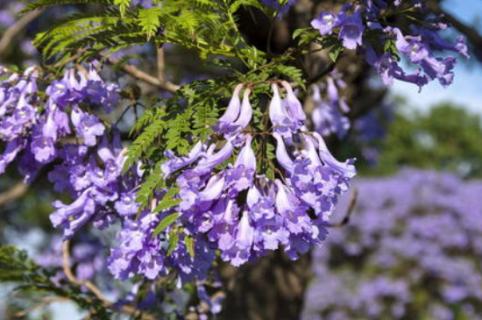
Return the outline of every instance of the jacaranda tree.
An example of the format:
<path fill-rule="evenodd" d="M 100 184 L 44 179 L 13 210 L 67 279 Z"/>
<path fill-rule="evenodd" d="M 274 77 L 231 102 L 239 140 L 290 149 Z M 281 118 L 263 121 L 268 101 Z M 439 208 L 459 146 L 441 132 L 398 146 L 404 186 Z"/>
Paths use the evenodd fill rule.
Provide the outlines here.
<path fill-rule="evenodd" d="M 444 16 L 438 1 L 396 0 L 330 1 L 202 0 L 34 0 L 23 7 L 21 18 L 7 26 L 0 44 L 0 55 L 5 57 L 0 74 L 0 137 L 2 144 L 0 171 L 9 173 L 16 168 L 27 186 L 42 181 L 56 196 L 49 219 L 56 232 L 50 250 L 35 262 L 11 246 L 2 247 L 0 254 L 1 281 L 15 282 L 25 297 L 49 302 L 53 297 L 75 301 L 93 320 L 129 316 L 136 319 L 204 319 L 214 317 L 234 319 L 297 319 L 301 311 L 302 299 L 308 278 L 309 250 L 323 242 L 334 223 L 329 222 L 339 196 L 347 191 L 356 171 L 356 161 L 351 155 L 334 157 L 334 150 L 341 150 L 345 135 L 363 133 L 351 123 L 368 113 L 382 108 L 387 87 L 394 81 L 405 81 L 421 88 L 434 80 L 444 87 L 452 84 L 457 57 L 469 58 L 469 49 L 462 34 L 446 32 L 450 21 L 476 46 L 480 38 L 471 29 L 451 16 Z M 40 55 L 26 55 L 15 43 L 16 34 L 26 29 Z M 10 6 L 15 1 L 4 1 L 0 6 Z"/>

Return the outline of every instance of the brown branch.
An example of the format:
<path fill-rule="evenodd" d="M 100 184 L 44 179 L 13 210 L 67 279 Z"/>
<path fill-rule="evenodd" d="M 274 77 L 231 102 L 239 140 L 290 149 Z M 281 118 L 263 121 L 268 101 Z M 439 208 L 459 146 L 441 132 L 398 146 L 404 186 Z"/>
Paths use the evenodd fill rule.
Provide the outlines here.
<path fill-rule="evenodd" d="M 312 84 L 317 82 L 330 73 L 335 69 L 336 65 L 336 63 L 332 62 L 330 62 L 327 66 L 316 75 L 311 78 L 308 80 L 308 84 Z"/>
<path fill-rule="evenodd" d="M 102 302 L 104 306 L 111 309 L 114 305 L 101 291 L 95 284 L 90 281 L 79 281 L 73 273 L 70 266 L 70 250 L 69 248 L 70 244 L 68 240 L 64 241 L 62 246 L 63 260 L 63 269 L 64 273 L 69 281 L 74 284 L 86 288 L 98 298 Z M 136 317 L 136 319 L 149 320 L 154 320 L 155 318 L 153 316 L 143 313 L 135 307 L 127 305 L 120 306 L 120 311 L 125 314 Z"/>
<path fill-rule="evenodd" d="M 0 194 L 0 207 L 5 205 L 22 197 L 26 193 L 28 189 L 28 185 L 22 182 L 19 182 L 7 191 L 4 192 Z"/>
<path fill-rule="evenodd" d="M 163 48 L 162 46 L 157 48 L 157 72 L 159 81 L 164 82 L 165 82 L 165 53 Z"/>
<path fill-rule="evenodd" d="M 38 9 L 27 13 L 24 15 L 4 32 L 0 41 L 0 56 L 4 55 L 12 43 L 15 37 L 34 20 L 42 14 L 44 10 Z"/>
<path fill-rule="evenodd" d="M 110 57 L 107 57 L 107 61 L 112 64 L 116 65 L 118 64 L 121 70 L 128 74 L 137 79 L 145 82 L 151 85 L 167 91 L 173 93 L 179 90 L 180 86 L 164 79 L 162 80 L 143 71 L 132 65 L 122 63 Z"/>

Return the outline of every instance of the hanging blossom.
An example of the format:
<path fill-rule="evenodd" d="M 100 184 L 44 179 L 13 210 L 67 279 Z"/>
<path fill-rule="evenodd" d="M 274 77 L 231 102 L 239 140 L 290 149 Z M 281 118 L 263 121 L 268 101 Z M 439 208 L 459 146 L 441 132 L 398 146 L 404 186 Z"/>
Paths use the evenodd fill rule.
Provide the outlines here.
<path fill-rule="evenodd" d="M 69 194 L 71 202 L 55 201 L 50 219 L 54 227 L 62 231 L 63 239 L 70 239 L 89 225 L 102 229 L 114 223 L 120 224 L 121 228 L 117 235 L 116 245 L 112 248 L 108 260 L 108 268 L 115 277 L 125 279 L 140 274 L 149 279 L 153 279 L 175 269 L 184 281 L 205 277 L 215 257 L 215 251 L 210 248 L 206 239 L 195 234 L 181 234 L 179 240 L 182 244 L 188 236 L 193 238 L 195 259 L 185 247 L 179 246 L 170 251 L 166 232 L 156 235 L 152 232 L 162 219 L 171 212 L 156 214 L 147 209 L 140 211 L 140 206 L 136 200 L 136 192 L 144 178 L 140 163 L 123 173 L 123 168 L 127 157 L 118 132 L 114 129 L 110 132 L 97 116 L 86 111 L 83 106 L 102 106 L 105 112 L 111 111 L 119 102 L 118 87 L 103 81 L 91 65 L 85 74 L 71 69 L 67 70 L 62 79 L 54 81 L 45 88 L 46 96 L 41 98 L 37 93 L 38 72 L 33 68 L 28 69 L 22 74 L 10 73 L 5 69 L 0 70 L 5 80 L 0 83 L 0 139 L 5 142 L 5 148 L 0 160 L 0 169 L 4 170 L 8 164 L 19 158 L 19 168 L 29 181 L 33 179 L 38 170 L 55 160 L 55 164 L 48 175 L 56 191 Z M 73 140 L 77 143 L 66 143 Z M 241 122 L 236 125 L 244 126 Z"/>
<path fill-rule="evenodd" d="M 326 78 L 326 82 L 320 85 L 312 85 L 312 99 L 314 106 L 312 114 L 312 120 L 315 130 L 323 136 L 328 136 L 335 134 L 341 139 L 345 136 L 350 127 L 349 119 L 344 115 L 349 112 L 349 108 L 344 98 L 340 96 L 338 88 L 344 88 L 346 85 L 342 79 L 340 74 L 335 71 Z M 326 99 L 322 98 L 321 88 L 326 92 Z"/>
<path fill-rule="evenodd" d="M 453 71 L 456 61 L 455 57 L 444 54 L 437 56 L 435 52 L 455 52 L 467 58 L 469 57 L 467 46 L 463 37 L 458 37 L 454 44 L 442 38 L 440 33 L 448 27 L 436 19 L 430 17 L 418 24 L 413 23 L 403 29 L 393 26 L 383 24 L 381 19 L 385 12 L 391 10 L 395 12 L 405 10 L 424 11 L 425 9 L 421 1 L 382 1 L 364 0 L 361 5 L 354 6 L 347 3 L 337 14 L 329 12 L 322 12 L 311 23 L 312 27 L 318 30 L 322 36 L 336 35 L 346 49 L 360 49 L 365 55 L 365 59 L 377 72 L 386 86 L 392 84 L 394 79 L 416 84 L 420 88 L 434 80 L 438 80 L 441 85 L 446 86 L 452 83 L 454 75 Z M 404 60 L 416 67 L 416 71 L 411 73 L 404 70 L 398 56 L 403 56 Z M 376 36 L 376 40 L 367 39 L 366 33 Z"/>
<path fill-rule="evenodd" d="M 99 145 L 95 153 L 88 152 L 88 147 L 76 145 L 67 145 L 60 155 L 62 162 L 49 173 L 49 178 L 54 184 L 55 191 L 69 191 L 74 201 L 68 205 L 57 200 L 53 204 L 55 211 L 49 216 L 53 226 L 63 230 L 64 238 L 71 238 L 81 227 L 90 222 L 99 228 L 103 228 L 115 220 L 116 216 L 131 216 L 136 214 L 139 208 L 135 200 L 135 189 L 141 181 L 142 171 L 137 167 L 122 175 L 122 169 L 126 159 L 125 152 L 120 142 L 119 134 L 114 134 L 113 142 L 109 142 L 106 135 Z"/>
<path fill-rule="evenodd" d="M 224 144 L 212 142 L 197 143 L 188 155 L 178 158 L 170 152 L 165 153 L 168 159 L 162 166 L 165 179 L 174 179 L 179 191 L 179 205 L 173 210 L 181 215 L 172 228 L 182 228 L 187 235 L 206 239 L 211 250 L 219 250 L 221 258 L 236 267 L 268 252 L 282 248 L 293 260 L 326 237 L 327 222 L 340 194 L 347 190 L 349 181 L 356 174 L 351 160 L 341 163 L 333 157 L 319 134 L 306 131 L 304 124 L 306 118 L 300 102 L 287 82 L 280 82 L 287 94 L 282 99 L 279 84 L 272 84 L 273 97 L 269 106 L 269 115 L 272 125 L 272 138 L 277 144 L 275 165 L 279 167 L 279 175 L 271 180 L 263 173 L 257 172 L 257 161 L 252 145 L 257 136 L 247 130 L 253 113 L 249 98 L 251 90 L 245 87 L 241 100 L 239 96 L 243 88 L 240 84 L 235 89 L 228 107 L 213 129 L 224 138 Z M 228 164 L 219 169 L 224 162 Z"/>

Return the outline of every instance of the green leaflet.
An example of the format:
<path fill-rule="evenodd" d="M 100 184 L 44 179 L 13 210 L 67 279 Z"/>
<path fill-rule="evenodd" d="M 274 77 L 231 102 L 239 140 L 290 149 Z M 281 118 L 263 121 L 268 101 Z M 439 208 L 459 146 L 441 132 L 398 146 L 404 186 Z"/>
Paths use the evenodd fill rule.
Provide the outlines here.
<path fill-rule="evenodd" d="M 176 187 L 173 187 L 168 190 L 164 196 L 157 205 L 155 209 L 153 210 L 156 212 L 160 212 L 173 207 L 180 203 L 182 199 L 174 198 L 180 190 Z"/>
<path fill-rule="evenodd" d="M 185 238 L 184 239 L 186 248 L 191 258 L 194 259 L 195 255 L 195 245 L 194 240 L 193 238 L 189 236 L 185 236 Z"/>
<path fill-rule="evenodd" d="M 179 242 L 179 235 L 177 230 L 171 230 L 170 234 L 169 232 L 169 238 L 168 236 L 169 241 L 167 253 L 167 254 L 169 257 L 176 248 Z"/>
<path fill-rule="evenodd" d="M 162 219 L 154 230 L 153 234 L 156 236 L 158 235 L 166 229 L 173 223 L 176 221 L 180 214 L 177 212 L 169 215 L 168 215 Z"/>

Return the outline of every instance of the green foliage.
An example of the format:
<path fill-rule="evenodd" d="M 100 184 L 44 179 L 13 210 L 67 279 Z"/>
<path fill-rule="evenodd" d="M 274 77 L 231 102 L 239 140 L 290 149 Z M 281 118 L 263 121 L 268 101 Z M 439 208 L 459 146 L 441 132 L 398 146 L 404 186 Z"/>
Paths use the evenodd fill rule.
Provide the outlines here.
<path fill-rule="evenodd" d="M 195 252 L 194 247 L 195 245 L 194 240 L 192 237 L 188 236 L 187 235 L 184 239 L 186 248 L 188 253 L 192 259 L 193 258 L 195 257 Z"/>
<path fill-rule="evenodd" d="M 25 251 L 19 250 L 12 246 L 0 246 L 0 282 L 5 283 L 14 283 L 16 286 L 14 290 L 18 296 L 21 292 L 26 296 L 32 297 L 54 296 L 69 299 L 76 303 L 80 307 L 86 310 L 96 319 L 112 319 L 112 313 L 104 307 L 102 302 L 97 299 L 94 295 L 83 291 L 76 285 L 62 281 L 60 285 L 53 282 L 51 279 L 58 270 L 50 270 L 42 268 L 29 259 Z"/>
<path fill-rule="evenodd" d="M 68 57 L 89 58 L 105 51 L 112 52 L 130 45 L 145 43 L 146 38 L 158 44 L 169 42 L 178 44 L 186 48 L 197 50 L 201 57 L 205 58 L 212 54 L 222 55 L 226 57 L 234 57 L 242 48 L 247 46 L 242 37 L 238 32 L 233 15 L 240 5 L 256 5 L 256 1 L 235 1 L 230 4 L 228 1 L 190 0 L 169 0 L 159 1 L 159 6 L 143 9 L 138 9 L 130 5 L 130 0 L 95 1 L 91 0 L 37 0 L 28 6 L 28 10 L 60 4 L 85 4 L 94 3 L 103 5 L 103 9 L 97 10 L 92 14 L 84 14 L 67 17 L 65 21 L 38 35 L 34 44 L 41 49 L 47 62 L 53 60 L 60 61 Z"/>
<path fill-rule="evenodd" d="M 63 5 L 82 4 L 102 4 L 107 5 L 111 3 L 113 1 L 109 0 L 37 0 L 29 3 L 24 10 L 24 12 L 47 7 Z"/>
<path fill-rule="evenodd" d="M 482 157 L 482 146 L 480 142 L 482 135 L 482 124 L 479 116 L 468 112 L 462 108 L 447 103 L 439 105 L 433 108 L 426 114 L 415 113 L 408 116 L 399 113 L 390 127 L 386 138 L 381 144 L 381 152 L 378 166 L 374 171 L 378 173 L 391 173 L 396 171 L 402 166 L 409 166 L 421 168 L 431 168 L 454 171 L 470 177 L 482 177 L 482 165 L 480 161 Z"/>
<path fill-rule="evenodd" d="M 158 225 L 155 229 L 153 233 L 154 235 L 158 235 L 166 229 L 173 223 L 176 221 L 179 216 L 179 213 L 176 212 L 168 215 L 161 220 Z"/>
<path fill-rule="evenodd" d="M 152 167 L 149 173 L 145 179 L 137 193 L 137 199 L 136 197 L 137 202 L 141 205 L 141 209 L 147 206 L 155 190 L 160 187 L 164 187 L 164 181 L 163 176 L 161 170 L 161 160 Z"/>
<path fill-rule="evenodd" d="M 148 40 L 155 35 L 160 26 L 160 12 L 161 8 L 151 8 L 149 9 L 139 9 L 138 22 L 141 27 L 143 32 L 146 33 Z"/>
<path fill-rule="evenodd" d="M 164 119 L 165 113 L 164 109 L 159 108 L 152 111 L 147 111 L 134 128 L 132 132 L 140 131 L 143 124 L 145 127 L 142 131 L 132 143 L 129 147 L 127 155 L 128 158 L 125 165 L 125 169 L 129 168 L 143 156 L 148 156 L 152 154 L 153 150 L 152 148 L 155 143 L 157 138 L 160 138 L 167 126 L 166 120 Z"/>
<path fill-rule="evenodd" d="M 180 199 L 176 198 L 174 198 L 180 190 L 176 187 L 171 187 L 173 188 L 170 188 L 159 202 L 154 210 L 156 212 L 160 212 L 173 207 L 180 203 Z"/>
<path fill-rule="evenodd" d="M 118 6 L 122 17 L 123 16 L 124 16 L 126 11 L 130 5 L 131 0 L 113 0 L 114 4 Z"/>
<path fill-rule="evenodd" d="M 168 257 L 177 247 L 179 242 L 179 234 L 177 229 L 173 229 L 169 232 L 168 239 L 168 249 L 167 253 Z"/>

